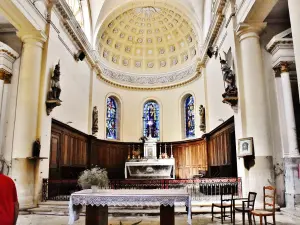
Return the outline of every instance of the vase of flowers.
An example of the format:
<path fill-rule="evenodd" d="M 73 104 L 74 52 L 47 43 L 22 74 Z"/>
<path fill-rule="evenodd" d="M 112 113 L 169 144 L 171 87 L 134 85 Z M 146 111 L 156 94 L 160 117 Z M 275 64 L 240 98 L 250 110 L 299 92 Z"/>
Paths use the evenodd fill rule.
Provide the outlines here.
<path fill-rule="evenodd" d="M 94 168 L 83 171 L 79 177 L 78 182 L 79 186 L 80 186 L 84 189 L 92 189 L 92 192 L 97 192 L 98 189 L 104 189 L 108 187 L 109 180 L 108 178 L 106 169 L 102 169 L 96 166 Z"/>

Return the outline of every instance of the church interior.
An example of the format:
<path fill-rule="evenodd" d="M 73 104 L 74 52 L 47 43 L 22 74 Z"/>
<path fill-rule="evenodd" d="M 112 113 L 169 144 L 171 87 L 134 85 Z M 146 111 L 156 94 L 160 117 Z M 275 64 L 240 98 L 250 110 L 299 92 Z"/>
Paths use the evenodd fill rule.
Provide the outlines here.
<path fill-rule="evenodd" d="M 146 213 L 138 207 L 127 205 L 122 208 L 105 205 L 87 206 L 79 221 L 70 224 L 119 224 L 120 220 L 114 214 L 122 214 L 126 224 L 132 224 L 121 211 L 130 209 L 137 214 L 147 214 L 140 224 L 161 224 L 166 225 L 187 224 L 208 224 L 231 223 L 237 213 L 237 224 L 247 224 L 252 217 L 261 222 L 266 212 L 265 205 L 271 206 L 270 211 L 275 225 L 275 213 L 277 224 L 300 224 L 299 212 L 300 208 L 300 91 L 300 28 L 297 24 L 300 19 L 300 0 L 15 0 L 0 0 L 0 171 L 13 179 L 16 185 L 21 212 L 17 224 L 66 224 L 72 210 L 68 204 L 75 206 L 80 193 L 89 193 L 93 196 L 112 196 L 127 195 L 147 203 L 147 195 L 159 202 L 163 195 L 175 202 L 168 206 L 161 203 L 157 214 L 158 222 L 148 221 L 152 208 Z M 106 184 L 94 190 L 92 181 L 86 189 L 78 179 L 86 172 L 99 171 L 107 177 Z M 52 206 L 52 210 L 64 206 L 66 213 L 59 223 L 60 215 L 52 213 L 48 221 L 40 208 Z M 234 198 L 248 198 L 248 211 L 242 206 L 236 207 Z M 224 196 L 231 196 L 230 213 L 222 210 Z M 184 197 L 186 209 L 180 214 L 175 203 Z M 271 203 L 266 203 L 266 198 L 271 198 L 265 191 L 271 191 L 274 197 Z M 254 199 L 250 200 L 251 193 L 255 193 Z M 248 215 L 245 222 L 244 210 Z M 137 216 L 133 222 L 140 221 Z"/>

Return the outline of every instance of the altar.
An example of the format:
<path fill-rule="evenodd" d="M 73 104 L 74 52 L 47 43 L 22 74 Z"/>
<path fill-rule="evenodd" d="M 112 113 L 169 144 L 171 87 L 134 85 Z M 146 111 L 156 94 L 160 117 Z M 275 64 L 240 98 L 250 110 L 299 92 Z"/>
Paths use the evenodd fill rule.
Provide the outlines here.
<path fill-rule="evenodd" d="M 137 158 L 133 155 L 130 159 L 130 154 L 124 168 L 125 179 L 145 179 L 143 178 L 150 179 L 175 179 L 175 160 L 172 153 L 172 145 L 170 145 L 171 154 L 169 157 L 167 154 L 167 143 L 163 147 L 160 143 L 159 156 L 157 158 L 157 139 L 152 137 L 150 131 L 150 135 L 146 139 L 144 146 L 144 151 L 143 158 L 140 157 L 140 154 Z M 162 147 L 164 148 L 162 152 Z M 150 130 L 151 132 L 151 125 Z"/>
<path fill-rule="evenodd" d="M 149 179 L 175 179 L 175 160 L 174 158 L 170 158 L 168 159 L 134 159 L 130 160 L 125 163 L 125 179 L 141 179 L 145 178 Z"/>
<path fill-rule="evenodd" d="M 82 210 L 82 206 L 86 206 L 86 212 L 85 225 L 108 225 L 108 207 L 123 206 L 139 206 L 146 207 L 150 206 L 152 207 L 156 205 L 160 208 L 160 225 L 175 225 L 175 219 L 174 210 L 175 206 L 186 206 L 188 215 L 187 224 L 192 225 L 191 204 L 191 198 L 188 192 L 182 189 L 170 189 L 167 191 L 158 189 L 140 190 L 138 191 L 134 189 L 124 190 L 101 189 L 99 192 L 93 193 L 91 189 L 87 189 L 78 192 L 72 193 L 70 197 L 69 206 L 69 225 L 73 225 L 79 217 Z"/>

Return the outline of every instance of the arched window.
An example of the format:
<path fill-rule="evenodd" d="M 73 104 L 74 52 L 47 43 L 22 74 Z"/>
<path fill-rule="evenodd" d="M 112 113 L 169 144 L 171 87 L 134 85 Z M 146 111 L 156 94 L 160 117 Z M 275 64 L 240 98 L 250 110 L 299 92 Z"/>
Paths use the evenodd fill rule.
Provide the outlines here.
<path fill-rule="evenodd" d="M 153 101 L 149 101 L 144 104 L 143 115 L 144 136 L 149 137 L 151 133 L 151 137 L 159 139 L 160 135 L 160 120 L 159 122 L 160 113 L 159 106 L 157 102 Z"/>
<path fill-rule="evenodd" d="M 107 109 L 106 114 L 106 138 L 109 139 L 114 139 L 114 140 L 118 139 L 118 127 L 119 123 L 118 118 L 118 105 L 116 99 L 115 99 L 112 97 L 108 97 L 107 100 L 106 105 Z"/>
<path fill-rule="evenodd" d="M 188 95 L 185 100 L 184 102 L 185 120 L 185 134 L 186 138 L 190 138 L 195 136 L 195 123 L 194 102 L 194 98 L 192 95 Z"/>
<path fill-rule="evenodd" d="M 83 18 L 83 14 L 82 10 L 81 1 L 79 0 L 65 0 L 69 6 L 71 10 L 73 13 L 73 14 L 77 21 L 83 29 L 84 22 Z"/>

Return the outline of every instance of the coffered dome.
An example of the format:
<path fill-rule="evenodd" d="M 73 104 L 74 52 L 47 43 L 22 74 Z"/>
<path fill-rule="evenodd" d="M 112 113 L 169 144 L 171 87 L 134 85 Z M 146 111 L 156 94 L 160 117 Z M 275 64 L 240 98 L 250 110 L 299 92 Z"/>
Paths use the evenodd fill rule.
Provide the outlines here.
<path fill-rule="evenodd" d="M 196 69 L 196 59 L 198 48 L 197 35 L 190 20 L 180 9 L 166 3 L 153 2 L 153 4 L 142 2 L 136 2 L 119 8 L 109 15 L 102 25 L 98 34 L 97 44 L 103 76 L 110 80 L 124 85 L 143 86 L 168 85 L 186 81 L 195 75 Z"/>

